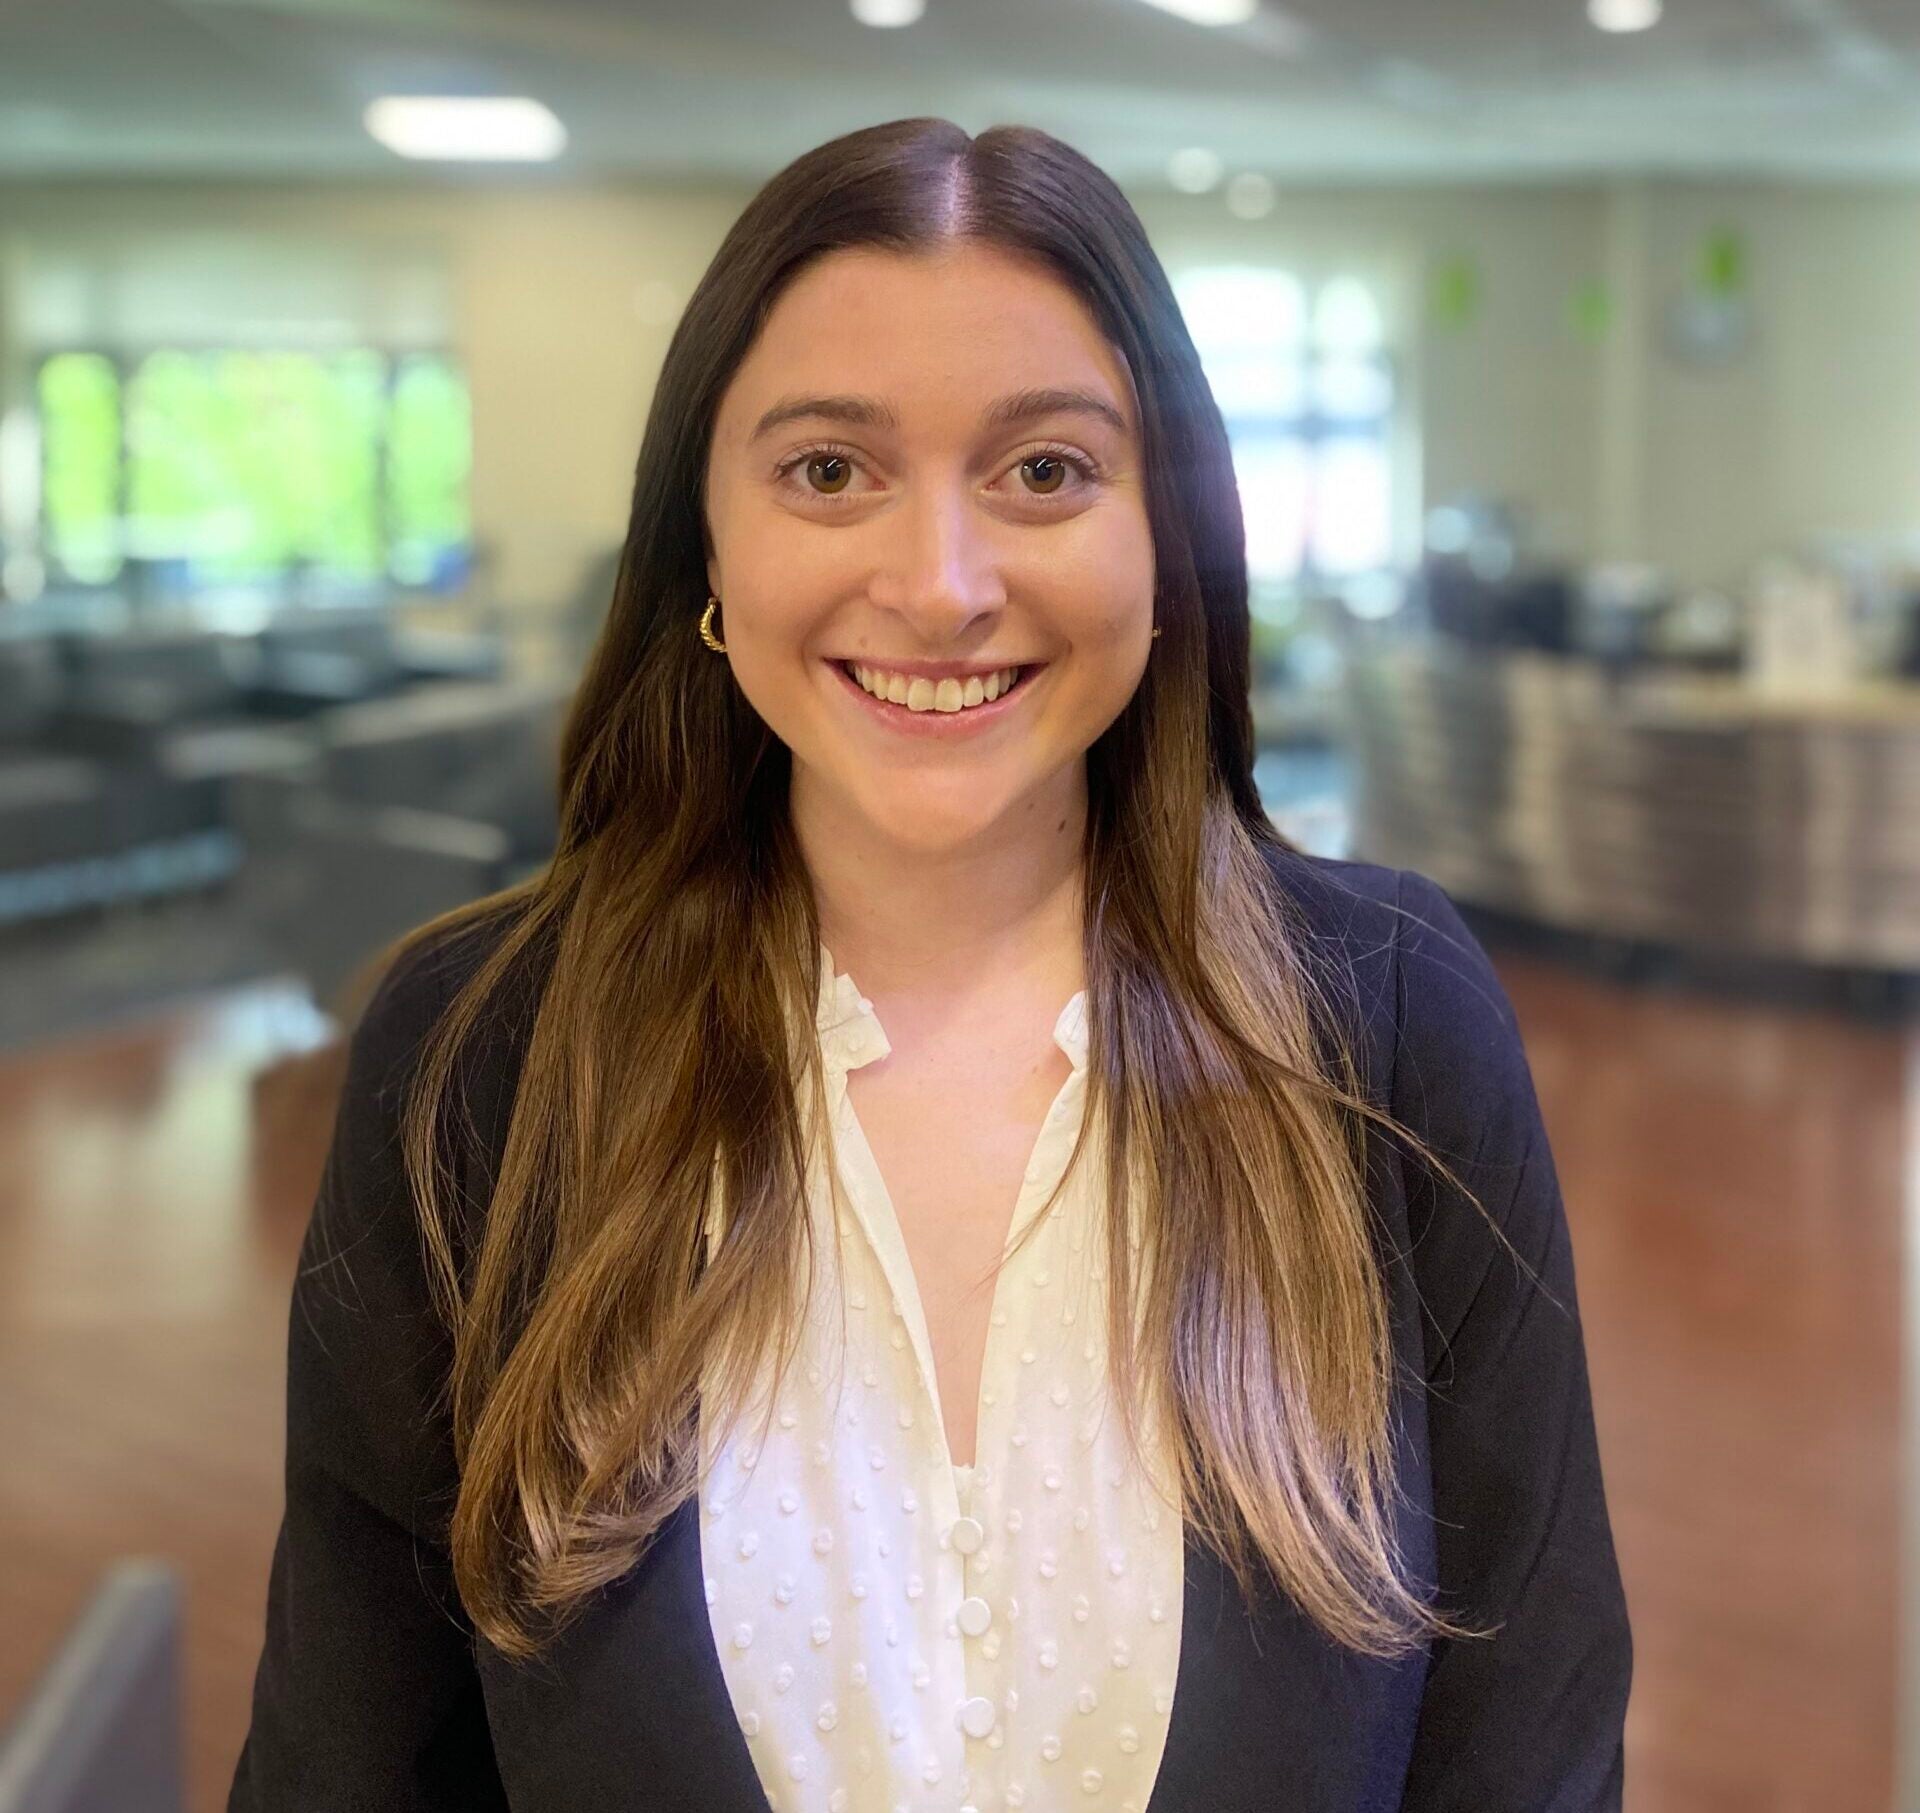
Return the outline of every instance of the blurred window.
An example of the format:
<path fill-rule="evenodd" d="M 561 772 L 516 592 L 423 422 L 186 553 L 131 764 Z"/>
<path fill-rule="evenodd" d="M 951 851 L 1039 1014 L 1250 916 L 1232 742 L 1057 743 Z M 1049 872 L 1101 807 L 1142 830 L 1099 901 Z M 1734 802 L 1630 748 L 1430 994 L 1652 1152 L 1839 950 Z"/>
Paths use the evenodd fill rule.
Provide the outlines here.
<path fill-rule="evenodd" d="M 1391 438 L 1395 399 L 1394 375 L 1377 298 L 1358 278 L 1334 277 L 1312 289 L 1293 273 L 1270 268 L 1223 266 L 1190 269 L 1174 282 L 1177 297 L 1227 428 L 1244 512 L 1250 577 L 1256 582 L 1359 574 L 1387 567 L 1391 559 Z"/>
<path fill-rule="evenodd" d="M 348 580 L 387 580 L 439 590 L 458 583 L 469 553 L 470 406 L 464 372 L 443 353 L 245 349 L 187 351 L 161 348 L 131 359 L 81 349 L 46 356 L 38 370 L 43 544 L 54 573 L 79 584 L 108 584 L 128 557 L 177 562 L 195 582 L 241 581 L 301 567 Z"/>

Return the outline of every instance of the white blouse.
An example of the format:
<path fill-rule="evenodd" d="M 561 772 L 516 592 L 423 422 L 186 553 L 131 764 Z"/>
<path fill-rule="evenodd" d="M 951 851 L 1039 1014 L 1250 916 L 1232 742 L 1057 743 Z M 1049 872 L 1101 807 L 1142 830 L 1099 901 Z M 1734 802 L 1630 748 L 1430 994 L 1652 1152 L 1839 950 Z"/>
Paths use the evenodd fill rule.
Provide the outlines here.
<path fill-rule="evenodd" d="M 1045 1227 L 996 1279 L 984 1356 L 974 1466 L 952 1465 L 920 1296 L 893 1204 L 847 1094 L 846 1073 L 892 1049 L 871 1004 L 822 947 L 817 1017 L 844 1205 L 836 1215 L 818 1141 L 807 1192 L 823 1266 L 803 1349 L 771 1406 L 767 1379 L 717 1459 L 712 1423 L 702 1420 L 703 1460 L 714 1462 L 700 1524 L 706 1600 L 722 1670 L 758 1774 L 774 1813 L 997 1813 L 1002 1807 L 1143 1813 L 1161 1761 L 1178 1668 L 1185 1577 L 1183 1520 L 1141 1474 L 1106 1399 L 1103 1178 L 1090 1148 Z M 1082 1116 L 1086 1087 L 1086 1000 L 1082 990 L 1057 1015 L 1053 1037 L 1073 1065 L 1039 1132 L 1008 1232 L 1010 1247 L 1061 1174 Z M 706 1228 L 711 1253 L 721 1228 L 717 1201 Z"/>

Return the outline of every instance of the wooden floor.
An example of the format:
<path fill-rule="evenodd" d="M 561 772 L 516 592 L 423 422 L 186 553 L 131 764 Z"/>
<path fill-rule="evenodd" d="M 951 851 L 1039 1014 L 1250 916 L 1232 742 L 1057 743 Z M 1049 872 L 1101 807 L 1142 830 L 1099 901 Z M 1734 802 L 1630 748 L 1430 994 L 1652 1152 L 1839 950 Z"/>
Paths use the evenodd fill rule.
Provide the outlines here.
<path fill-rule="evenodd" d="M 1805 1012 L 1619 989 L 1525 958 L 1499 960 L 1520 1013 L 1569 1205 L 1608 1489 L 1636 1632 L 1627 1804 L 1632 1813 L 1885 1813 L 1892 1805 L 1899 1459 L 1905 1035 Z M 326 1057 L 257 1078 L 299 1019 L 273 991 L 238 991 L 144 1029 L 4 1062 L 0 1076 L 0 1710 L 14 1708 L 109 1562 L 130 1551 L 170 1558 L 186 1578 L 190 1807 L 220 1809 L 245 1722 L 279 1506 L 286 1312 L 294 1256 L 317 1182 L 335 1078 Z"/>

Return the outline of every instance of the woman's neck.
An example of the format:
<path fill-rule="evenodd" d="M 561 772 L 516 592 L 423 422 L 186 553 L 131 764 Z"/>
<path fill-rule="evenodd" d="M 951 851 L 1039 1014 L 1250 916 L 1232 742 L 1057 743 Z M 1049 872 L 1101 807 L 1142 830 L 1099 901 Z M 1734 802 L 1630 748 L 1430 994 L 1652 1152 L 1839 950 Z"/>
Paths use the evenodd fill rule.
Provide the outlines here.
<path fill-rule="evenodd" d="M 845 802 L 807 787 L 797 773 L 792 795 L 793 827 L 814 888 L 823 939 L 836 965 L 871 996 L 907 1001 L 948 1000 L 974 992 L 982 980 L 1063 1000 L 1082 985 L 1084 780 L 1073 780 L 1050 795 L 1031 797 L 968 843 L 935 852 L 903 844 Z"/>

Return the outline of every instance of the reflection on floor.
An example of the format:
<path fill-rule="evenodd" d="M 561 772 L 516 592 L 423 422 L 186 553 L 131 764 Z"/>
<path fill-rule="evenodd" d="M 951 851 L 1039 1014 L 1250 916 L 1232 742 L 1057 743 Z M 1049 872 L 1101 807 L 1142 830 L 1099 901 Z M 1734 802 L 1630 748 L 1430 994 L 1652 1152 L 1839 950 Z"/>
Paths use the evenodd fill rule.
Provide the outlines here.
<path fill-rule="evenodd" d="M 1823 1013 L 1627 989 L 1524 956 L 1501 955 L 1501 969 L 1522 1018 L 1569 1207 L 1610 1500 L 1636 1628 L 1628 1802 L 1631 1813 L 1788 1813 L 1892 1804 L 1904 1033 Z M 312 1036 L 297 995 L 261 986 L 227 991 L 147 1025 L 0 1061 L 0 1711 L 15 1705 L 111 1558 L 131 1551 L 169 1557 L 186 1572 L 191 1806 L 218 1810 L 244 1728 L 279 1505 L 287 1293 L 329 1126 L 336 1071 L 326 1051 L 262 1072 L 269 1057 Z"/>

